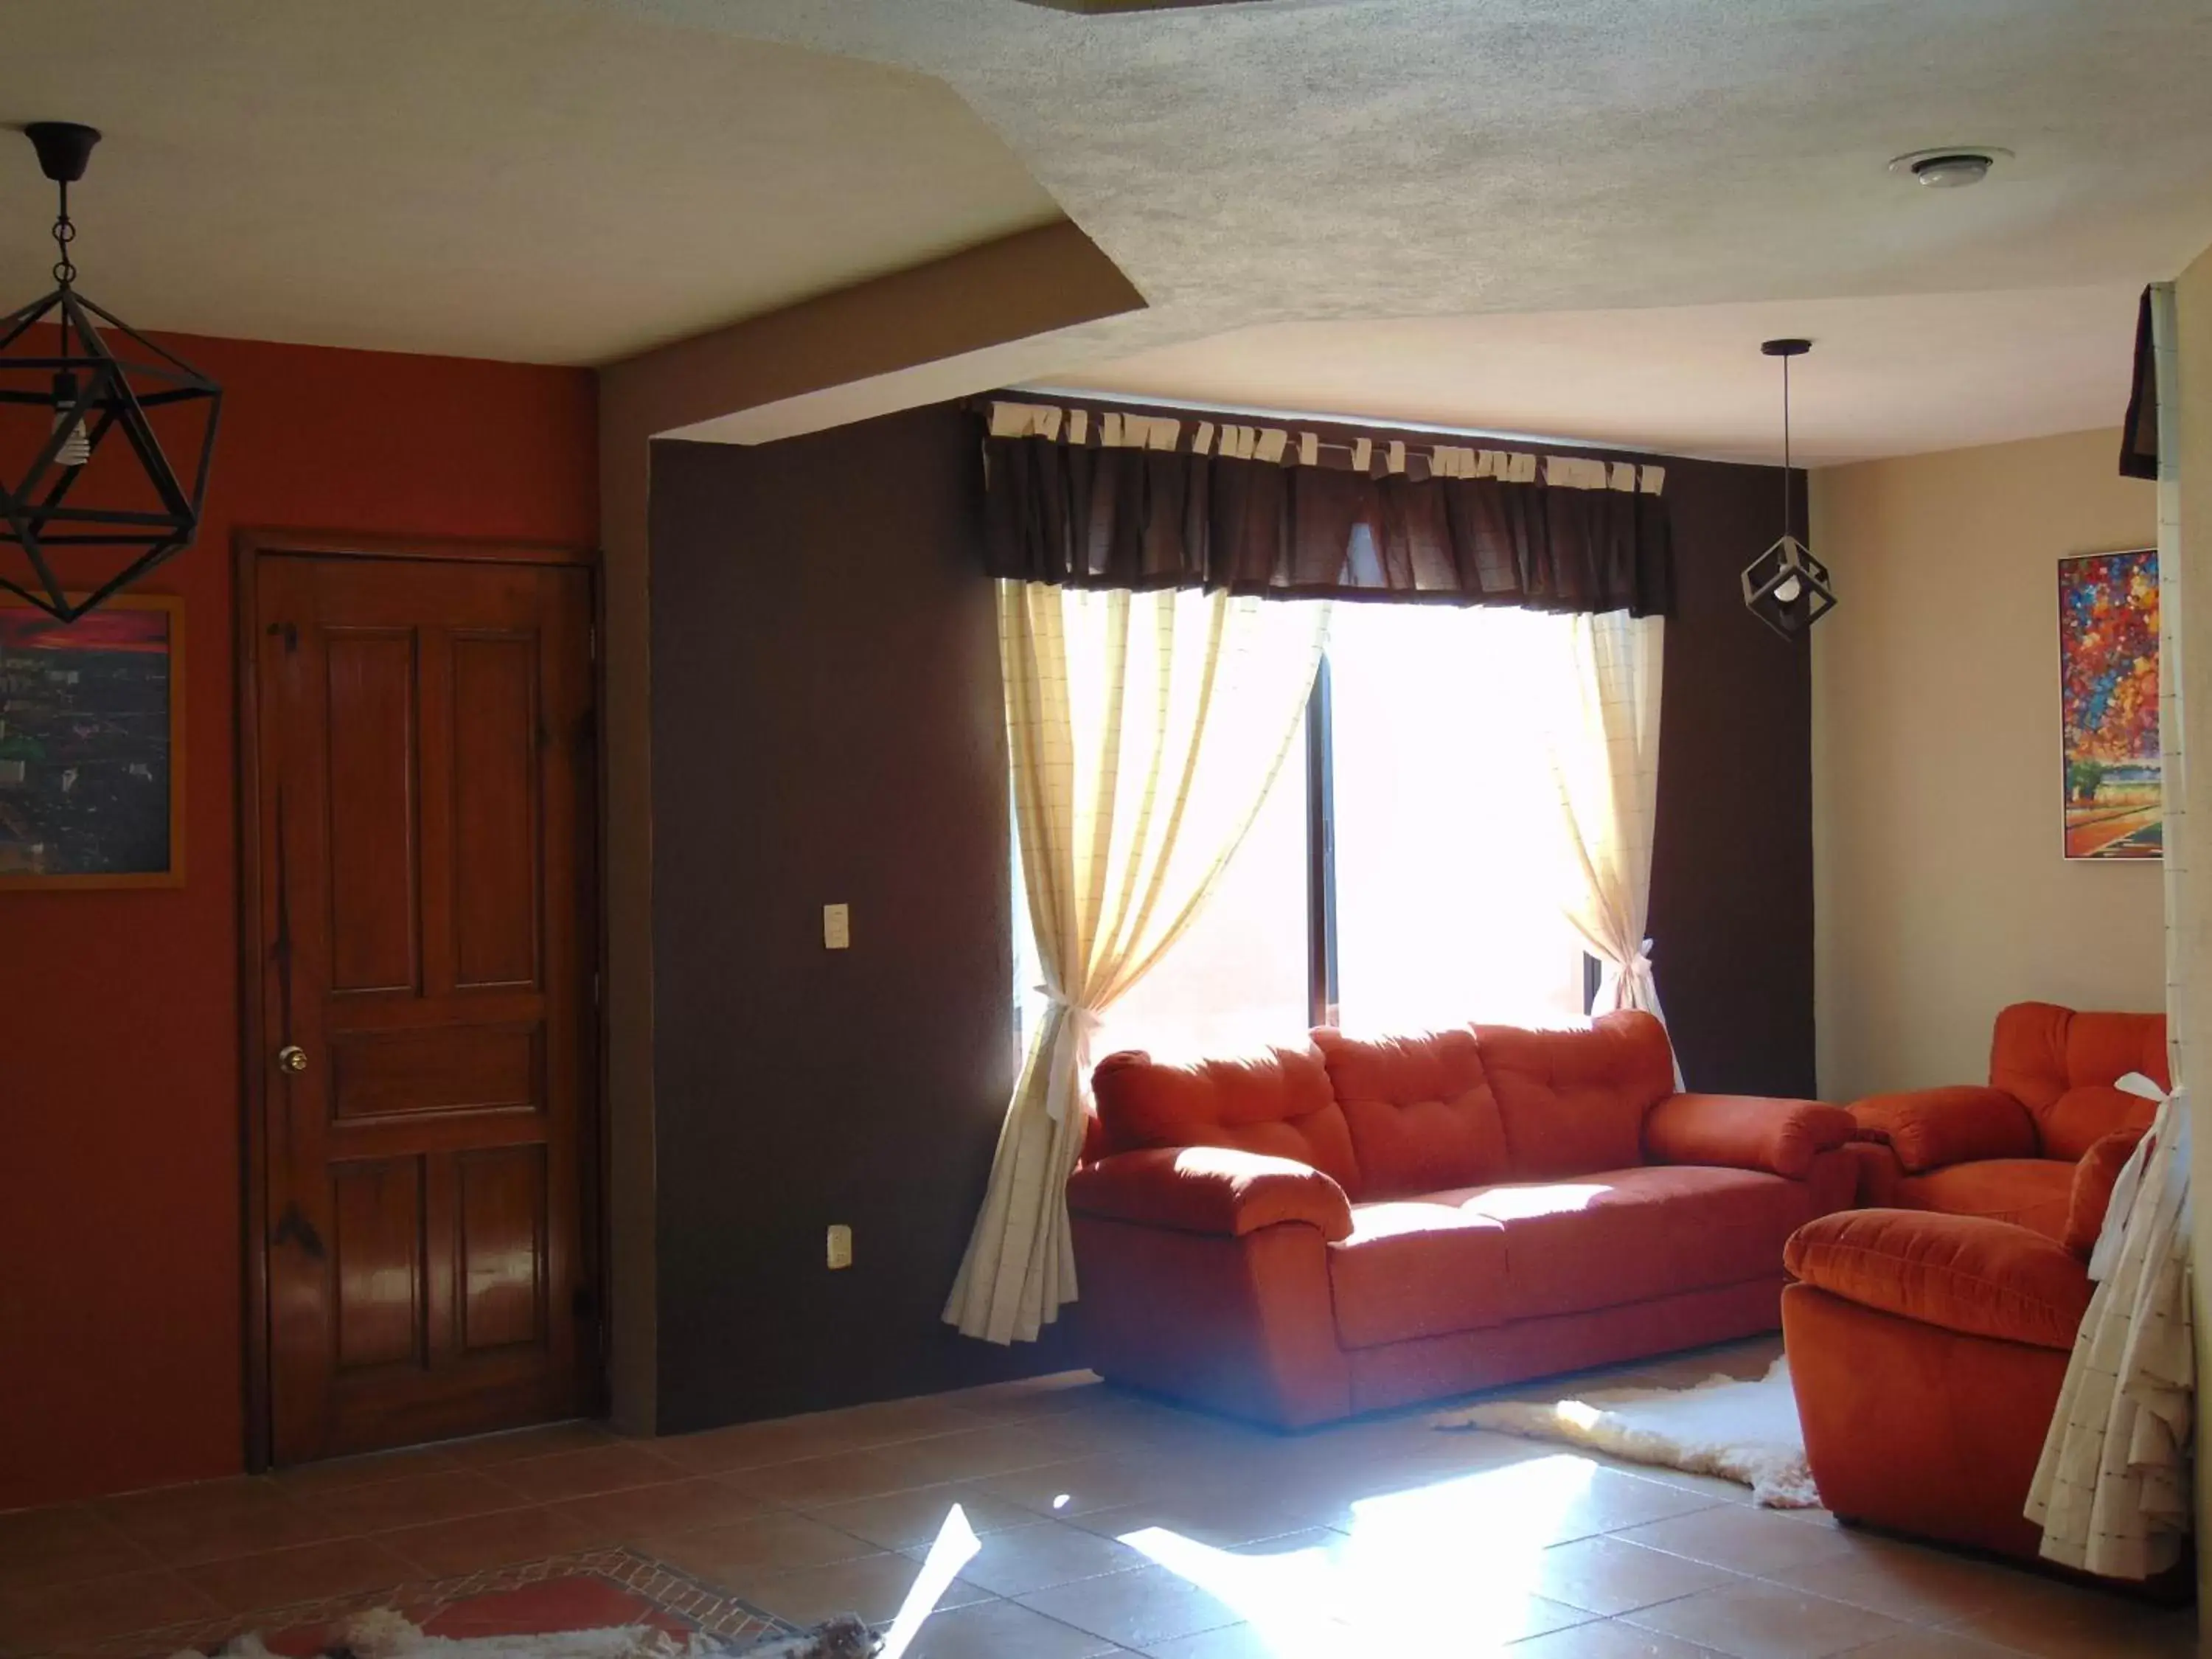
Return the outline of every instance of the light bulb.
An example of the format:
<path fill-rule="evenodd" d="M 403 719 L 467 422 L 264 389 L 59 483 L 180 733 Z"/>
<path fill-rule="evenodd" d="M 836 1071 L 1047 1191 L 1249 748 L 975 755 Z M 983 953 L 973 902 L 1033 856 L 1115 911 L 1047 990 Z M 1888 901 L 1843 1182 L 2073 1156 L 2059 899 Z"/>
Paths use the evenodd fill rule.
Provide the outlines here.
<path fill-rule="evenodd" d="M 1803 589 L 1798 578 L 1794 573 L 1774 590 L 1772 597 L 1778 602 L 1784 605 L 1794 604 L 1801 596 Z"/>
<path fill-rule="evenodd" d="M 65 372 L 55 375 L 53 389 L 54 414 L 53 428 L 59 431 L 66 425 L 70 428 L 55 457 L 55 465 L 73 469 L 88 462 L 91 453 L 90 441 L 82 419 L 72 419 L 71 411 L 77 399 L 77 387 L 74 375 Z"/>

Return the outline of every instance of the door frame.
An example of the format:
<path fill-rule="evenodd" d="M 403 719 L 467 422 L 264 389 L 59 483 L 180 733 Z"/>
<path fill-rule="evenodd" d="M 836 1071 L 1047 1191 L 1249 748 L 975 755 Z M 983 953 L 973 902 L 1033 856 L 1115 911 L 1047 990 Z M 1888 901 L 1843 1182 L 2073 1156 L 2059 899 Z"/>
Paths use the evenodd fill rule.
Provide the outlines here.
<path fill-rule="evenodd" d="M 587 1042 L 579 1079 L 579 1163 L 584 1173 L 579 1285 L 591 1296 L 595 1312 L 585 1398 L 594 1415 L 605 1408 L 611 1332 L 605 1000 L 608 931 L 605 915 L 606 770 L 599 716 L 605 694 L 604 664 L 598 645 L 605 629 L 605 586 L 599 550 L 556 544 L 268 528 L 240 528 L 232 534 L 238 877 L 237 908 L 239 962 L 244 1467 L 256 1474 L 271 1467 L 273 1439 L 268 1258 L 268 1083 L 260 903 L 263 858 L 260 828 L 258 572 L 263 556 L 546 565 L 584 568 L 591 584 L 591 673 L 594 700 L 589 777 L 588 937 L 580 941 L 579 961 L 589 969 Z"/>

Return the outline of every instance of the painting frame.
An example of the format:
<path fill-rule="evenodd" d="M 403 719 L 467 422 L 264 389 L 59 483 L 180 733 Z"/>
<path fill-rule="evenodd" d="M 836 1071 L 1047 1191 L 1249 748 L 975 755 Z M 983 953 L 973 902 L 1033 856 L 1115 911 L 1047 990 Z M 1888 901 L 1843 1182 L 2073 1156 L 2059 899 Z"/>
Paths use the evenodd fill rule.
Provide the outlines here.
<path fill-rule="evenodd" d="M 167 727 L 167 865 L 164 868 L 103 871 L 40 872 L 0 870 L 0 893 L 182 888 L 185 881 L 185 784 L 186 757 L 186 635 L 184 598 L 174 594 L 122 593 L 104 601 L 99 611 L 160 612 L 167 617 L 162 642 L 166 665 Z M 0 593 L 0 617 L 27 611 L 38 614 L 37 608 L 13 595 Z"/>
<path fill-rule="evenodd" d="M 2162 862 L 2165 822 L 2162 745 L 2158 695 L 2163 667 L 2159 611 L 2162 591 L 2156 546 L 2136 546 L 2060 556 L 2056 567 L 2059 716 L 2060 853 L 2068 864 L 2154 864 Z"/>

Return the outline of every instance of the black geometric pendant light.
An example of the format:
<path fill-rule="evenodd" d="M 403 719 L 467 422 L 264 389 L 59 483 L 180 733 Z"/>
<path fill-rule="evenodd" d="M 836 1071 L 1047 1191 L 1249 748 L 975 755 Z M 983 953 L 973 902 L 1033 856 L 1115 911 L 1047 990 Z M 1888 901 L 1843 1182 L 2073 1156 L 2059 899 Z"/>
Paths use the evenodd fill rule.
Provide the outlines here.
<path fill-rule="evenodd" d="M 76 289 L 68 187 L 82 177 L 100 132 L 76 124 L 42 122 L 26 126 L 42 170 L 59 188 L 53 291 L 0 320 L 0 586 L 66 623 L 82 615 L 190 544 L 199 528 L 222 397 L 217 383 L 150 341 Z M 82 596 L 72 599 L 52 556 L 63 551 L 73 574 L 97 552 L 103 554 Z M 152 416 L 155 411 L 185 464 L 173 467 Z"/>
<path fill-rule="evenodd" d="M 1745 605 L 1784 638 L 1800 638 L 1836 605 L 1828 570 L 1792 532 L 1793 496 L 1790 480 L 1790 359 L 1809 352 L 1812 342 L 1800 337 L 1765 341 L 1760 349 L 1765 355 L 1783 359 L 1784 507 L 1783 536 L 1741 572 L 1741 582 Z"/>

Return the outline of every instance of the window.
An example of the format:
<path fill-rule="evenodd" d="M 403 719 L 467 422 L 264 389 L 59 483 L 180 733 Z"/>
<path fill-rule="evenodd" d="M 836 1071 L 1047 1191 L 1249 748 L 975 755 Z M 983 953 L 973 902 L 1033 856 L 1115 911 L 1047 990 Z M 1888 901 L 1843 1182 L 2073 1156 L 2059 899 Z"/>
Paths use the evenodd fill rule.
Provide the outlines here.
<path fill-rule="evenodd" d="M 1565 650 L 1565 619 L 1518 610 L 1343 604 L 1335 607 L 1325 664 L 1309 711 L 1306 742 L 1294 744 L 1249 834 L 1206 907 L 1158 965 L 1104 1016 L 1092 1052 L 1139 1047 L 1164 1058 L 1240 1052 L 1266 1042 L 1297 1041 L 1318 1019 L 1359 1030 L 1407 1030 L 1469 1021 L 1553 1024 L 1585 1011 L 1583 947 L 1559 914 L 1561 830 L 1548 757 L 1527 708 L 1548 653 Z M 1025 1036 L 1038 1012 L 1036 964 L 1018 871 L 1015 879 L 1017 998 Z"/>

